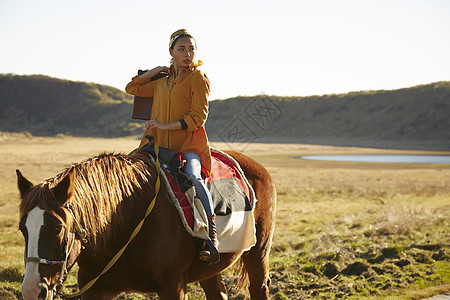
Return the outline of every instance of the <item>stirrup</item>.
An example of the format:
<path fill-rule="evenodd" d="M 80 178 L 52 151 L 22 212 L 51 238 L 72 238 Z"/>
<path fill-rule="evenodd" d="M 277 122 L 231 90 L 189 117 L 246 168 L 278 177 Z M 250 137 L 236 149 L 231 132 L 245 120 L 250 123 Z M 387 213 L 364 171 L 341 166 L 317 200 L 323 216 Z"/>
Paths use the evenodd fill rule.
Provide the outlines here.
<path fill-rule="evenodd" d="M 206 265 L 211 265 L 216 263 L 220 261 L 220 255 L 218 251 L 210 239 L 208 239 L 204 241 L 206 243 L 209 250 L 201 250 L 199 254 L 199 259 L 204 262 L 209 263 Z"/>

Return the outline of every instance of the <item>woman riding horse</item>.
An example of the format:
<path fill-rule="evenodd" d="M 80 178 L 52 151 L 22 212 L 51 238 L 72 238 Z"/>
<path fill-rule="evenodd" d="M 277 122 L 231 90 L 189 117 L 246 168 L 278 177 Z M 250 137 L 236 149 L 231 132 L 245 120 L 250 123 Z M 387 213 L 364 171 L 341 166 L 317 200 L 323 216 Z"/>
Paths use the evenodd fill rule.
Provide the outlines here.
<path fill-rule="evenodd" d="M 185 29 L 179 29 L 170 36 L 169 51 L 172 58 L 172 63 L 170 67 L 159 66 L 133 78 L 131 82 L 126 86 L 126 92 L 134 96 L 147 97 L 153 97 L 153 104 L 151 118 L 145 125 L 146 131 L 139 148 L 147 143 L 146 135 L 152 135 L 159 146 L 167 148 L 176 153 L 183 153 L 187 161 L 184 170 L 195 186 L 196 195 L 200 200 L 204 207 L 208 219 L 209 239 L 207 243 L 209 251 L 200 251 L 200 259 L 212 263 L 217 263 L 220 258 L 218 252 L 218 244 L 216 229 L 216 221 L 211 196 L 202 179 L 202 175 L 209 176 L 211 165 L 211 154 L 208 140 L 204 126 L 208 113 L 209 80 L 205 74 L 197 68 L 202 62 L 196 60 L 196 42 L 192 35 Z M 152 78 L 161 73 L 168 73 L 168 77 L 164 77 L 151 82 Z"/>

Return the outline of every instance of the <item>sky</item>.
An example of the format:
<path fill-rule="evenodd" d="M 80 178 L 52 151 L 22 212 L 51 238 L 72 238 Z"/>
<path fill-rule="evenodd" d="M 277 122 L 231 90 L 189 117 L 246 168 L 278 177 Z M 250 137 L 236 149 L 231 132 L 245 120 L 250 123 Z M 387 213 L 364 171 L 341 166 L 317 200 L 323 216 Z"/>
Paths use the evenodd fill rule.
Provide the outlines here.
<path fill-rule="evenodd" d="M 201 68 L 211 81 L 210 100 L 262 94 L 284 96 L 302 96 L 345 93 L 355 91 L 396 89 L 434 82 L 450 80 L 450 0 L 444 0 L 248 0 L 215 1 L 211 0 L 169 1 L 136 0 L 130 1 L 79 0 L 75 1 L 47 0 L 0 0 L 0 73 L 11 73 L 19 75 L 41 74 L 68 80 L 92 82 L 113 86 L 122 90 L 138 70 L 169 64 L 168 44 L 171 33 L 181 28 L 187 28 L 194 35 L 198 47 L 197 58 L 205 62 Z"/>

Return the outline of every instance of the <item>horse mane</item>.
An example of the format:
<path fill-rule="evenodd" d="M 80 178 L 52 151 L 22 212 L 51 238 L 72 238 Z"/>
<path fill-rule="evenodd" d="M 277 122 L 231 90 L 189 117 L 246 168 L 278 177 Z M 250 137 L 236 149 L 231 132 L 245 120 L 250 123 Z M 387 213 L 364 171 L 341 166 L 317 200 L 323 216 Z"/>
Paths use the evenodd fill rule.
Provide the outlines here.
<path fill-rule="evenodd" d="M 135 157 L 122 154 L 111 154 L 103 153 L 99 155 L 85 160 L 68 168 L 58 175 L 35 186 L 24 196 L 20 207 L 21 217 L 37 205 L 55 215 L 51 208 L 51 201 L 55 199 L 51 190 L 73 167 L 73 194 L 68 203 L 78 221 L 85 230 L 91 243 L 105 245 L 115 232 L 124 223 L 121 203 L 126 199 L 136 199 L 144 194 L 143 187 L 156 179 L 155 167 L 151 168 L 142 160 Z M 66 211 L 66 220 L 67 226 L 73 222 Z"/>

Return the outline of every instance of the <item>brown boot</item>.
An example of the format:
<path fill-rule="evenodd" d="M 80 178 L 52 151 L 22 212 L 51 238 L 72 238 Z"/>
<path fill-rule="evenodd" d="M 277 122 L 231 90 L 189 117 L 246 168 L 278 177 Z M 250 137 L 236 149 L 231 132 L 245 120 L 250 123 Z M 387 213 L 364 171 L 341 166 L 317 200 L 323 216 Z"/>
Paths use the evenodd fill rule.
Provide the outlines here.
<path fill-rule="evenodd" d="M 214 264 L 218 262 L 220 260 L 220 256 L 218 250 L 217 251 L 219 244 L 217 237 L 216 222 L 216 215 L 208 215 L 207 218 L 208 218 L 209 238 L 208 240 L 205 240 L 209 250 L 204 250 L 200 251 L 199 257 L 201 261 L 207 262 L 210 264 Z"/>

